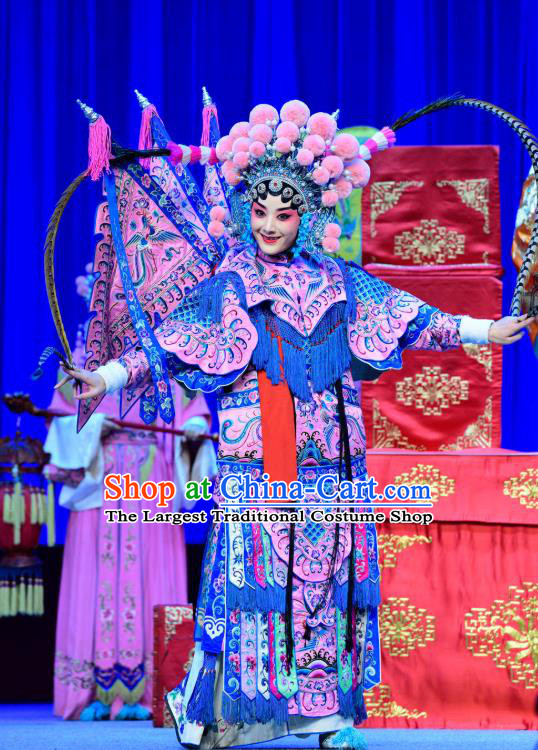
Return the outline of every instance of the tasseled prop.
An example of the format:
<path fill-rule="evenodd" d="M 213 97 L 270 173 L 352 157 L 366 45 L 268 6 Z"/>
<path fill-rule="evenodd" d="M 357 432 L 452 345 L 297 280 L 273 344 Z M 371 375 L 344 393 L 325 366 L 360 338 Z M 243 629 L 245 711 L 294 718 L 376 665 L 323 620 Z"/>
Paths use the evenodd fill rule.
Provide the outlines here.
<path fill-rule="evenodd" d="M 203 125 L 201 141 L 201 146 L 210 146 L 211 121 L 212 115 L 215 119 L 218 127 L 218 116 L 217 109 L 214 103 L 204 105 L 202 113 L 202 119 Z"/>
<path fill-rule="evenodd" d="M 14 616 L 18 614 L 33 615 L 40 615 L 44 614 L 43 599 L 43 582 L 41 564 L 30 567 L 22 570 L 17 568 L 5 567 L 0 568 L 0 617 Z"/>
<path fill-rule="evenodd" d="M 12 500 L 11 495 L 6 493 L 3 497 L 3 510 L 2 514 L 3 522 L 8 524 L 12 523 L 12 515 L 13 517 L 12 508 Z"/>
<path fill-rule="evenodd" d="M 11 499 L 11 522 L 13 525 L 13 535 L 14 545 L 19 545 L 21 541 L 21 526 L 24 522 L 24 514 L 25 499 L 23 494 L 18 472 L 18 467 L 16 464 L 13 468 L 13 475 L 15 480 L 14 484 L 13 493 Z"/>
<path fill-rule="evenodd" d="M 54 546 L 56 542 L 55 537 L 55 495 L 53 482 L 49 480 L 47 482 L 47 544 L 49 547 Z"/>
<path fill-rule="evenodd" d="M 293 626 L 293 609 L 292 605 L 293 583 L 294 554 L 295 540 L 295 524 L 290 523 L 289 542 L 288 567 L 286 589 L 286 610 L 285 614 L 286 652 L 288 671 L 290 674 L 294 653 Z"/>
<path fill-rule="evenodd" d="M 367 743 L 363 733 L 352 727 L 348 727 L 327 735 L 320 736 L 320 746 L 324 748 L 332 748 L 356 750 L 367 750 Z"/>
<path fill-rule="evenodd" d="M 188 720 L 200 722 L 205 725 L 209 725 L 213 723 L 215 719 L 214 705 L 215 689 L 215 679 L 216 661 L 217 655 L 206 651 L 204 655 L 203 667 L 198 677 L 197 682 L 192 695 L 187 706 L 186 715 Z"/>
<path fill-rule="evenodd" d="M 158 116 L 158 112 L 153 104 L 150 104 L 142 110 L 141 122 L 139 135 L 138 148 L 140 150 L 148 150 L 153 147 L 153 143 L 151 127 L 151 120 L 153 116 Z M 140 164 L 144 169 L 149 170 L 150 166 L 150 158 L 142 157 L 139 160 Z"/>
<path fill-rule="evenodd" d="M 98 180 L 105 171 L 110 172 L 110 160 L 112 157 L 112 146 L 111 129 L 102 116 L 99 116 L 94 122 L 90 122 L 89 129 L 88 153 L 89 157 L 88 170 L 90 178 L 94 181 Z"/>

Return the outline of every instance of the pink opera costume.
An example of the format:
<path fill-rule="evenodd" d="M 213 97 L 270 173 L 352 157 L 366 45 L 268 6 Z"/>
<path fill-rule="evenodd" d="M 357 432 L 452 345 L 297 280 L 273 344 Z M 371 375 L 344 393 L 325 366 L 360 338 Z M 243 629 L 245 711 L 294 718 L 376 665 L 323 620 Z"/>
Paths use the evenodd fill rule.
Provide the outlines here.
<path fill-rule="evenodd" d="M 107 523 L 103 510 L 103 477 L 110 473 L 128 473 L 137 481 L 177 481 L 180 499 L 183 485 L 193 468 L 185 451 L 179 450 L 184 439 L 168 434 L 144 431 L 144 422 L 135 415 L 130 421 L 140 424 L 140 428 L 111 428 L 106 416 L 118 417 L 118 398 L 112 395 L 106 396 L 82 433 L 77 433 L 72 387 L 69 383 L 55 394 L 50 408 L 72 416 L 53 418 L 45 448 L 51 455 L 50 474 L 64 483 L 59 502 L 70 510 L 64 553 L 57 623 L 54 671 L 54 713 L 65 719 L 149 719 L 152 701 L 153 608 L 155 604 L 187 604 L 187 565 L 184 533 L 181 526 L 157 523 Z M 175 389 L 176 414 L 171 426 L 197 433 L 207 432 L 210 416 L 202 393 L 190 399 L 178 385 Z M 194 460 L 200 477 L 214 474 L 215 453 L 210 441 L 203 441 Z M 107 507 L 141 514 L 144 507 L 155 513 L 155 502 L 142 501 L 121 500 L 107 503 Z M 93 274 L 77 279 L 78 292 L 87 297 Z M 84 364 L 83 341 L 80 330 L 74 357 L 80 367 Z"/>
<path fill-rule="evenodd" d="M 90 368 L 103 377 L 84 375 L 97 396 L 120 389 L 128 405 L 140 398 L 144 419 L 174 417 L 170 381 L 217 394 L 220 429 L 215 501 L 223 501 L 219 481 L 259 480 L 280 466 L 280 477 L 297 477 L 306 486 L 308 503 L 324 501 L 314 489 L 320 476 L 328 473 L 333 481 L 366 479 L 364 427 L 354 379 L 376 378 L 389 368 L 400 368 L 404 349 L 446 350 L 466 342 L 487 343 L 493 322 L 446 314 L 410 294 L 373 277 L 358 266 L 328 255 L 338 248 L 339 227 L 333 223 L 335 202 L 368 181 L 370 154 L 394 144 L 394 130 L 429 112 L 460 105 L 489 109 L 493 106 L 456 96 L 436 103 L 398 120 L 361 144 L 347 134 L 336 135 L 336 118 L 325 113 L 310 114 L 307 105 L 294 99 L 280 109 L 261 104 L 216 143 L 216 112 L 206 103 L 204 138 L 200 147 L 173 144 L 154 108 L 147 103 L 147 146 L 155 146 L 153 156 L 142 164 L 122 148 L 103 153 L 104 121 L 90 111 L 90 175 L 104 175 L 108 209 L 103 231 L 113 245 L 124 302 L 115 315 L 128 313 L 139 340 L 123 338 L 112 357 L 95 359 Z M 378 622 L 379 582 L 375 525 L 371 523 L 292 521 L 293 510 L 281 521 L 258 519 L 215 523 L 208 539 L 197 608 L 194 660 L 188 676 L 166 697 L 181 743 L 208 748 L 255 742 L 293 733 L 336 732 L 334 747 L 366 717 L 364 691 L 380 682 Z M 159 289 L 173 289 L 160 303 L 166 314 L 156 316 L 155 296 L 138 295 L 128 251 L 137 245 L 143 227 L 146 237 L 167 236 L 167 255 L 152 246 L 162 273 Z M 275 198 L 299 219 L 294 242 L 279 254 L 263 249 L 252 233 L 257 207 L 269 206 Z M 93 336 L 97 342 L 109 340 L 106 305 L 97 306 Z M 203 194 L 199 192 L 186 166 L 197 161 L 207 166 Z M 521 135 L 528 132 L 519 124 L 508 123 Z M 284 465 L 276 460 L 290 444 Z"/>

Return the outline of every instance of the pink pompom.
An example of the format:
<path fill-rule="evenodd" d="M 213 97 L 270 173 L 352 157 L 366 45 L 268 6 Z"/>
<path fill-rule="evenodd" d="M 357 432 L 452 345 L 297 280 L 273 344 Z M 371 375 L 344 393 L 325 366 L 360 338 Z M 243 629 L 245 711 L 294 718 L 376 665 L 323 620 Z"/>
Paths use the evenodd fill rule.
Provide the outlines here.
<path fill-rule="evenodd" d="M 216 146 L 216 152 L 217 156 L 220 161 L 224 161 L 229 158 L 231 153 L 234 140 L 232 136 L 228 135 L 220 138 Z"/>
<path fill-rule="evenodd" d="M 348 197 L 351 193 L 353 189 L 353 186 L 350 180 L 344 177 L 340 177 L 334 184 L 334 188 L 337 192 L 340 199 L 344 199 Z"/>
<path fill-rule="evenodd" d="M 264 155 L 266 151 L 266 147 L 264 143 L 260 141 L 256 140 L 251 143 L 249 148 L 249 152 L 253 157 L 258 158 Z M 261 127 L 260 125 L 255 127 Z"/>
<path fill-rule="evenodd" d="M 224 232 L 225 228 L 223 222 L 214 220 L 209 222 L 207 230 L 210 235 L 216 238 L 221 237 Z"/>
<path fill-rule="evenodd" d="M 329 173 L 332 178 L 336 178 L 340 176 L 344 168 L 343 161 L 337 156 L 329 155 L 322 160 L 321 166 L 327 169 Z"/>
<path fill-rule="evenodd" d="M 299 129 L 296 124 L 290 121 L 285 121 L 280 124 L 277 128 L 276 133 L 277 137 L 284 137 L 289 139 L 293 144 L 299 137 Z"/>
<path fill-rule="evenodd" d="M 233 142 L 232 151 L 235 154 L 241 152 L 248 152 L 251 141 L 248 137 L 239 137 Z"/>
<path fill-rule="evenodd" d="M 226 215 L 226 209 L 220 205 L 216 205 L 211 208 L 209 214 L 211 221 L 223 221 Z"/>
<path fill-rule="evenodd" d="M 327 169 L 323 167 L 318 167 L 313 171 L 312 176 L 313 180 L 319 185 L 326 185 L 330 178 L 330 175 Z"/>
<path fill-rule="evenodd" d="M 319 156 L 325 152 L 326 146 L 324 139 L 318 135 L 308 135 L 303 142 L 303 147 L 311 151 L 315 156 Z"/>
<path fill-rule="evenodd" d="M 297 151 L 296 158 L 298 163 L 302 166 L 307 166 L 311 165 L 314 159 L 314 154 L 309 150 L 305 148 L 302 148 Z"/>
<path fill-rule="evenodd" d="M 310 115 L 310 110 L 306 104 L 299 100 L 290 100 L 283 105 L 280 111 L 281 120 L 286 121 L 290 121 L 299 127 L 302 127 L 307 121 Z"/>
<path fill-rule="evenodd" d="M 345 160 L 351 160 L 357 157 L 359 152 L 359 144 L 356 138 L 349 134 L 343 133 L 336 136 L 331 147 L 331 152 Z"/>
<path fill-rule="evenodd" d="M 307 123 L 307 129 L 310 134 L 316 134 L 320 136 L 325 140 L 332 139 L 336 131 L 337 125 L 336 121 L 330 114 L 319 112 L 310 117 Z"/>
<path fill-rule="evenodd" d="M 280 137 L 275 141 L 274 146 L 277 151 L 283 154 L 289 153 L 292 145 L 290 140 L 284 137 Z"/>
<path fill-rule="evenodd" d="M 370 176 L 370 167 L 363 159 L 358 159 L 346 166 L 345 172 L 345 176 L 348 177 L 354 188 L 362 188 L 368 183 Z"/>
<path fill-rule="evenodd" d="M 244 137 L 248 136 L 250 127 L 249 123 L 245 121 L 241 121 L 234 124 L 230 131 L 230 135 L 234 138 Z"/>
<path fill-rule="evenodd" d="M 339 238 L 341 234 L 341 228 L 339 224 L 332 222 L 326 225 L 324 232 L 324 237 L 330 237 Z"/>
<path fill-rule="evenodd" d="M 338 239 L 334 237 L 330 236 L 325 236 L 322 241 L 322 247 L 328 252 L 336 252 L 339 250 L 340 244 Z"/>
<path fill-rule="evenodd" d="M 259 104 L 252 109 L 249 116 L 249 122 L 251 126 L 258 124 L 267 124 L 270 122 L 275 125 L 278 123 L 278 112 L 272 105 L 264 104 Z"/>
<path fill-rule="evenodd" d="M 323 191 L 322 196 L 322 204 L 327 207 L 332 207 L 336 205 L 339 199 L 337 191 L 332 189 Z"/>
<path fill-rule="evenodd" d="M 249 162 L 249 151 L 241 151 L 234 154 L 233 158 L 233 162 L 234 166 L 238 169 L 244 169 L 248 166 Z"/>
<path fill-rule="evenodd" d="M 234 186 L 238 184 L 241 180 L 241 176 L 234 166 L 232 161 L 228 160 L 223 163 L 222 168 L 222 172 L 223 176 L 230 185 Z"/>
<path fill-rule="evenodd" d="M 259 124 L 252 127 L 249 131 L 249 136 L 252 140 L 256 141 L 260 141 L 265 144 L 269 144 L 273 136 L 273 131 L 270 127 L 265 124 Z"/>

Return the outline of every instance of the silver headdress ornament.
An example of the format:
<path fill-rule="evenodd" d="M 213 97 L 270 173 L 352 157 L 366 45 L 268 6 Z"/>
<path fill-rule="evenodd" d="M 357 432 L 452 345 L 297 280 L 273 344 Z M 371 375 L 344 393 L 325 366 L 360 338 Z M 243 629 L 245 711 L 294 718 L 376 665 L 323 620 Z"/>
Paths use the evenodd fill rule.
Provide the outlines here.
<path fill-rule="evenodd" d="M 291 207 L 296 209 L 301 216 L 308 211 L 312 212 L 319 208 L 321 188 L 313 182 L 309 174 L 297 162 L 293 157 L 288 159 L 278 158 L 275 153 L 259 160 L 242 174 L 247 188 L 244 198 L 251 203 L 259 198 L 264 199 L 268 193 L 274 195 L 281 195 L 284 202 L 291 202 Z"/>
<path fill-rule="evenodd" d="M 203 105 L 204 107 L 212 105 L 214 103 L 212 99 L 205 86 L 202 86 L 202 99 Z"/>
<path fill-rule="evenodd" d="M 151 102 L 136 89 L 134 89 L 134 92 L 137 98 L 139 104 L 142 110 L 146 109 L 147 107 L 151 105 Z"/>
<path fill-rule="evenodd" d="M 76 102 L 79 106 L 86 117 L 90 123 L 96 122 L 99 118 L 99 114 L 94 111 L 91 107 L 83 102 L 79 99 L 77 99 Z"/>

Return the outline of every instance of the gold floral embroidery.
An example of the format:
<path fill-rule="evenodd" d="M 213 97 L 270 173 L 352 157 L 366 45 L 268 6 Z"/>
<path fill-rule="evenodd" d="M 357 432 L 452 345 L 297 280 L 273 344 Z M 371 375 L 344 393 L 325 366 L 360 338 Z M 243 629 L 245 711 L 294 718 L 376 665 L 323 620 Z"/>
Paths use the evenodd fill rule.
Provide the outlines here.
<path fill-rule="evenodd" d="M 455 480 L 441 474 L 440 470 L 433 465 L 419 464 L 408 471 L 396 476 L 393 483 L 397 486 L 404 484 L 426 485 L 430 487 L 431 497 L 431 502 L 436 502 L 442 497 L 446 497 L 455 493 Z"/>
<path fill-rule="evenodd" d="M 485 368 L 486 374 L 486 380 L 491 383 L 493 379 L 493 370 L 492 347 L 488 345 L 467 344 L 463 344 L 463 348 L 466 355 L 474 359 Z"/>
<path fill-rule="evenodd" d="M 479 416 L 475 422 L 469 425 L 465 430 L 464 434 L 456 439 L 453 443 L 447 444 L 443 444 L 439 450 L 460 450 L 466 448 L 471 448 L 480 447 L 487 448 L 492 446 L 492 397 L 487 397 L 485 408 L 483 414 Z"/>
<path fill-rule="evenodd" d="M 414 606 L 407 597 L 390 597 L 379 607 L 379 616 L 380 638 L 382 645 L 391 655 L 407 657 L 410 652 L 420 647 L 425 648 L 427 643 L 435 641 L 435 616 L 427 614 L 427 610 Z"/>
<path fill-rule="evenodd" d="M 531 469 L 521 471 L 518 476 L 511 477 L 504 481 L 504 495 L 508 496 L 515 500 L 519 500 L 520 504 L 531 509 L 538 509 L 538 469 Z"/>
<path fill-rule="evenodd" d="M 411 718 L 415 719 L 422 718 L 427 718 L 427 712 L 416 709 L 407 709 L 396 702 L 392 696 L 392 690 L 390 686 L 380 682 L 375 688 L 364 692 L 364 700 L 368 715 L 387 718 Z"/>
<path fill-rule="evenodd" d="M 401 551 L 409 548 L 415 544 L 421 544 L 426 543 L 431 544 L 432 540 L 426 536 L 420 535 L 411 536 L 407 535 L 385 534 L 378 534 L 378 547 L 379 557 L 378 564 L 380 569 L 385 568 L 396 568 L 397 556 Z"/>
<path fill-rule="evenodd" d="M 399 201 L 402 195 L 408 188 L 415 187 L 423 187 L 424 181 L 380 181 L 372 184 L 370 191 L 370 221 L 371 237 L 377 237 L 376 221 L 381 215 L 395 206 Z"/>
<path fill-rule="evenodd" d="M 469 382 L 457 376 L 452 376 L 442 371 L 441 367 L 435 366 L 426 366 L 412 377 L 406 377 L 396 384 L 396 400 L 407 406 L 414 406 L 426 416 L 435 415 L 441 415 L 443 411 L 468 399 L 469 395 Z"/>
<path fill-rule="evenodd" d="M 410 442 L 402 433 L 399 427 L 381 414 L 379 403 L 376 399 L 373 399 L 373 448 L 403 448 L 421 451 L 427 450 L 424 445 L 416 445 Z"/>
<path fill-rule="evenodd" d="M 164 623 L 165 627 L 165 646 L 167 646 L 169 641 L 175 634 L 177 626 L 183 623 L 183 621 L 188 620 L 192 621 L 193 617 L 192 607 L 188 606 L 181 606 L 165 606 L 165 619 Z"/>
<path fill-rule="evenodd" d="M 522 685 L 527 689 L 536 689 L 538 685 L 538 583 L 522 582 L 521 587 L 509 586 L 509 596 L 507 600 L 496 599 L 489 609 L 483 608 L 472 608 L 470 612 L 466 613 L 464 626 L 467 648 L 476 656 L 490 656 L 498 668 L 507 670 L 511 682 Z"/>
<path fill-rule="evenodd" d="M 404 231 L 394 237 L 394 254 L 404 259 L 411 259 L 415 264 L 434 263 L 441 264 L 460 255 L 464 255 L 465 241 L 464 235 L 440 225 L 436 219 L 424 219 L 410 231 Z"/>
<path fill-rule="evenodd" d="M 480 178 L 478 179 L 454 180 L 440 180 L 436 183 L 438 187 L 449 186 L 454 188 L 462 202 L 467 206 L 482 214 L 484 218 L 483 233 L 490 234 L 489 217 L 489 182 L 488 178 Z"/>

